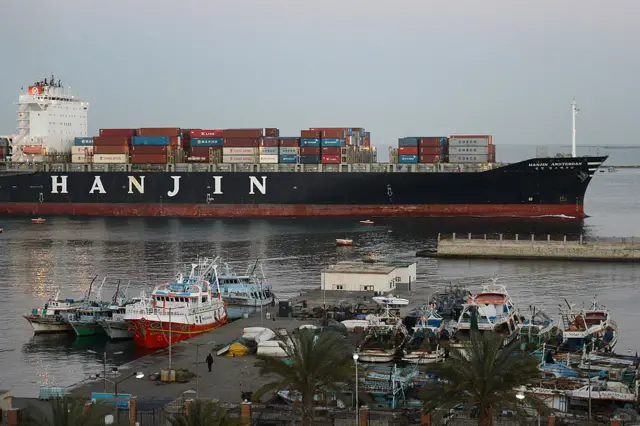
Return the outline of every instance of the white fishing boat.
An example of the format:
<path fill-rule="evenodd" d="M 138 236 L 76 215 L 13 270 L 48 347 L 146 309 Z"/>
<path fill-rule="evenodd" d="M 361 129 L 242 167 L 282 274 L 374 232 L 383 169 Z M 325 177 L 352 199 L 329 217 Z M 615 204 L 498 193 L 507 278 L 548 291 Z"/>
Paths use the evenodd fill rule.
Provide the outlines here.
<path fill-rule="evenodd" d="M 392 315 L 387 307 L 385 314 L 380 316 L 375 316 L 371 318 L 372 323 L 368 326 L 362 339 L 357 346 L 357 351 L 360 362 L 392 362 L 410 335 L 408 331 L 400 318 Z"/>
<path fill-rule="evenodd" d="M 420 308 L 420 315 L 417 323 L 412 328 L 412 334 L 404 350 L 403 360 L 408 362 L 420 364 L 428 364 L 438 362 L 444 360 L 445 350 L 438 344 L 438 339 L 445 325 L 444 320 L 437 311 L 436 305 L 428 305 Z"/>
<path fill-rule="evenodd" d="M 371 299 L 379 305 L 388 306 L 391 308 L 399 308 L 403 307 L 408 306 L 410 300 L 406 299 L 397 297 L 391 295 L 387 296 L 376 296 Z"/>
<path fill-rule="evenodd" d="M 618 331 L 618 326 L 611 318 L 608 309 L 604 306 L 600 305 L 595 297 L 594 297 L 589 308 L 579 310 L 575 310 L 573 305 L 565 300 L 567 308 L 560 307 L 560 314 L 563 322 L 562 341 L 559 347 L 560 351 L 576 352 L 582 349 L 586 346 L 591 350 L 598 352 L 611 352 L 617 343 Z"/>

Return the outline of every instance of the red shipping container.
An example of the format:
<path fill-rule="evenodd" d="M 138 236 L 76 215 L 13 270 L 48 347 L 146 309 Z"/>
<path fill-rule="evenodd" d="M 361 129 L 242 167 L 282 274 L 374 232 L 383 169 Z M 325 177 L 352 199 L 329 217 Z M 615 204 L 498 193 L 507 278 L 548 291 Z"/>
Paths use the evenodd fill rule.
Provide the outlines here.
<path fill-rule="evenodd" d="M 320 155 L 321 151 L 321 148 L 319 147 L 301 147 L 300 152 L 301 155 Z"/>
<path fill-rule="evenodd" d="M 404 146 L 398 148 L 398 154 L 403 155 L 418 155 L 418 147 L 404 147 Z"/>
<path fill-rule="evenodd" d="M 441 156 L 439 155 L 420 155 L 419 160 L 420 163 L 436 163 L 441 161 Z"/>
<path fill-rule="evenodd" d="M 243 139 L 252 138 L 259 138 L 264 136 L 264 129 L 223 129 L 223 136 L 226 140 L 226 138 L 245 138 Z"/>
<path fill-rule="evenodd" d="M 191 147 L 189 151 L 190 154 L 199 156 L 203 156 L 214 155 L 217 153 L 222 151 L 222 147 L 205 147 L 199 146 L 197 147 Z"/>
<path fill-rule="evenodd" d="M 420 138 L 419 141 L 419 147 L 440 147 L 441 145 L 441 138 Z"/>
<path fill-rule="evenodd" d="M 326 164 L 338 164 L 342 161 L 340 155 L 323 155 L 321 159 L 321 163 Z"/>
<path fill-rule="evenodd" d="M 334 156 L 335 155 L 341 155 L 342 149 L 341 147 L 322 147 L 322 155 Z"/>
<path fill-rule="evenodd" d="M 99 135 L 102 136 L 120 136 L 129 137 L 136 136 L 137 134 L 137 129 L 100 129 L 99 131 Z"/>
<path fill-rule="evenodd" d="M 346 131 L 343 129 L 329 129 L 325 130 L 321 130 L 321 138 L 345 138 L 346 136 Z"/>
<path fill-rule="evenodd" d="M 149 163 L 158 164 L 167 163 L 167 156 L 163 154 L 140 154 L 136 155 L 132 155 L 129 162 L 138 164 L 143 163 Z"/>
<path fill-rule="evenodd" d="M 181 132 L 180 128 L 139 128 L 138 131 L 138 136 L 167 136 L 171 137 L 175 136 L 179 136 Z"/>
<path fill-rule="evenodd" d="M 316 139 L 321 137 L 321 132 L 318 130 L 301 130 L 301 138 L 308 139 Z"/>
<path fill-rule="evenodd" d="M 287 139 L 279 139 L 279 146 L 284 147 L 296 147 L 300 146 L 300 139 L 298 138 L 291 138 Z"/>
<path fill-rule="evenodd" d="M 279 140 L 277 138 L 271 137 L 269 138 L 261 138 L 259 142 L 259 146 L 264 147 L 278 147 Z"/>
<path fill-rule="evenodd" d="M 259 147 L 260 138 L 233 138 L 229 139 L 225 138 L 223 142 L 223 147 Z"/>
<path fill-rule="evenodd" d="M 125 146 L 119 145 L 98 145 L 94 147 L 94 154 L 127 154 L 129 151 L 128 146 L 124 145 Z"/>
<path fill-rule="evenodd" d="M 220 138 L 224 137 L 224 130 L 220 129 L 214 129 L 210 130 L 192 130 L 189 134 L 191 138 Z"/>
<path fill-rule="evenodd" d="M 419 150 L 419 154 L 422 155 L 441 155 L 443 152 L 442 148 L 438 147 L 420 147 Z"/>
<path fill-rule="evenodd" d="M 114 146 L 125 146 L 129 145 L 131 141 L 131 137 L 117 136 L 99 136 L 94 138 L 94 146 L 100 146 L 98 145 L 107 146 L 105 145 Z"/>
<path fill-rule="evenodd" d="M 279 129 L 275 128 L 265 128 L 264 131 L 264 135 L 268 137 L 279 137 Z"/>
<path fill-rule="evenodd" d="M 135 155 L 140 154 L 166 154 L 167 150 L 167 146 L 140 145 L 135 145 L 131 147 L 131 153 Z"/>

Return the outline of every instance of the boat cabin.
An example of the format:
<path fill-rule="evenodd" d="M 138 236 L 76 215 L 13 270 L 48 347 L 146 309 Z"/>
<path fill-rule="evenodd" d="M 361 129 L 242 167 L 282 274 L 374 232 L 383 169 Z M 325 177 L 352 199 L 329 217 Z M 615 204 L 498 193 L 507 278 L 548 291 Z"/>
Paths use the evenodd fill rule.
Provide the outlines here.
<path fill-rule="evenodd" d="M 106 317 L 110 317 L 112 312 L 109 308 L 105 307 L 94 307 L 90 307 L 78 308 L 75 312 L 75 320 L 82 322 L 94 322 L 102 318 Z"/>
<path fill-rule="evenodd" d="M 472 314 L 475 313 L 479 330 L 496 332 L 509 336 L 514 335 L 522 325 L 522 322 L 518 315 L 513 302 L 506 292 L 505 286 L 494 286 L 491 289 L 486 285 L 481 292 L 470 297 L 467 303 L 463 305 L 463 309 L 458 322 L 458 331 L 470 331 Z"/>
<path fill-rule="evenodd" d="M 195 281 L 182 283 L 178 282 L 169 283 L 159 287 L 152 293 L 153 307 L 165 310 L 181 308 L 193 308 L 208 303 L 210 296 L 210 287 L 208 282 L 201 280 L 196 283 Z"/>

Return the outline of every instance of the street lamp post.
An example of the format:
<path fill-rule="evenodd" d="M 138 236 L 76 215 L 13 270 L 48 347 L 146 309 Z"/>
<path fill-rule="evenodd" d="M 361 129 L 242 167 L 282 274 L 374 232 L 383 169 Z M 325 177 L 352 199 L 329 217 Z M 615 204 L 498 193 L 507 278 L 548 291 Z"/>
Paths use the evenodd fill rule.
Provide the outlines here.
<path fill-rule="evenodd" d="M 195 371 L 196 377 L 196 399 L 199 398 L 199 347 L 205 345 L 214 345 L 216 341 L 211 341 L 203 343 L 192 343 L 187 341 L 188 343 L 196 346 L 196 373 Z"/>
<path fill-rule="evenodd" d="M 356 425 L 359 425 L 360 421 L 359 414 L 359 408 L 358 387 L 358 363 L 359 355 L 356 353 L 353 354 L 353 358 L 355 365 L 355 397 L 356 419 Z"/>
<path fill-rule="evenodd" d="M 107 388 L 107 381 L 106 377 L 107 375 L 106 371 L 107 357 L 107 353 L 105 350 L 103 353 L 103 367 L 104 387 L 104 391 L 106 394 Z M 117 351 L 112 353 L 112 355 L 120 355 L 124 352 L 120 351 Z M 88 353 L 94 354 L 98 355 L 98 352 L 91 350 L 87 350 Z"/>

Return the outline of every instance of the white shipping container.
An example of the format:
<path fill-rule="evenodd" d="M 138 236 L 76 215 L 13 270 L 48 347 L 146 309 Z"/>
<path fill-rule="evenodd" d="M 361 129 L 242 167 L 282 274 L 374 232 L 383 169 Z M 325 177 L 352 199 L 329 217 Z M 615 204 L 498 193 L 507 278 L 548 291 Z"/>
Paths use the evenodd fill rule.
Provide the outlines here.
<path fill-rule="evenodd" d="M 262 155 L 278 155 L 278 147 L 260 147 L 259 149 L 259 153 Z"/>
<path fill-rule="evenodd" d="M 453 155 L 449 154 L 449 163 L 488 163 L 488 155 Z"/>
<path fill-rule="evenodd" d="M 453 137 L 449 139 L 449 147 L 468 146 L 488 146 L 489 144 L 490 137 L 475 138 Z"/>
<path fill-rule="evenodd" d="M 488 155 L 488 146 L 449 146 L 449 155 Z"/>
<path fill-rule="evenodd" d="M 91 159 L 91 156 L 87 154 L 88 155 L 82 154 L 72 154 L 72 155 L 71 159 L 72 163 L 89 163 Z"/>
<path fill-rule="evenodd" d="M 89 153 L 93 153 L 94 146 L 73 146 L 72 145 L 71 150 L 72 155 Z"/>
<path fill-rule="evenodd" d="M 97 154 L 93 156 L 93 163 L 107 164 L 114 163 L 128 163 L 128 154 Z"/>
<path fill-rule="evenodd" d="M 241 155 L 252 155 L 250 156 L 256 155 L 257 151 L 257 148 L 247 147 L 224 147 L 223 150 L 223 155 L 236 155 L 234 156 Z"/>
<path fill-rule="evenodd" d="M 282 155 L 298 155 L 299 153 L 299 148 L 297 147 L 280 147 L 279 150 L 279 154 Z"/>
<path fill-rule="evenodd" d="M 275 164 L 279 162 L 279 156 L 277 155 L 260 155 L 259 160 L 260 163 L 271 164 Z"/>
<path fill-rule="evenodd" d="M 250 163 L 256 163 L 256 158 L 255 156 L 247 155 L 224 155 L 223 158 L 223 163 L 234 163 L 238 164 L 243 163 L 245 164 Z"/>

